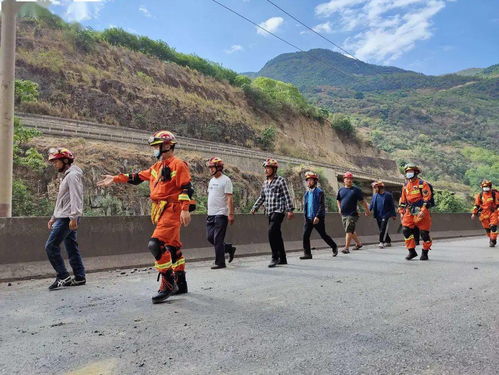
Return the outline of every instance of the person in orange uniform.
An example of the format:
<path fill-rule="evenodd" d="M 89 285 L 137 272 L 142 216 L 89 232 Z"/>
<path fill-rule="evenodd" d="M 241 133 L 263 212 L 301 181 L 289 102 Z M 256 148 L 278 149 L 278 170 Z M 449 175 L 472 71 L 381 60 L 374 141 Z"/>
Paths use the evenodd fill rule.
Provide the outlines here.
<path fill-rule="evenodd" d="M 475 196 L 475 204 L 471 218 L 473 219 L 478 215 L 482 225 L 489 239 L 489 247 L 495 247 L 497 240 L 497 227 L 499 204 L 499 192 L 495 189 L 492 188 L 492 182 L 487 180 L 482 180 L 481 187 L 482 191 Z"/>
<path fill-rule="evenodd" d="M 148 243 L 148 247 L 155 259 L 155 267 L 158 272 L 158 281 L 161 277 L 160 287 L 157 294 L 151 298 L 153 303 L 160 303 L 173 294 L 187 293 L 188 289 L 185 274 L 185 259 L 181 253 L 180 231 L 181 225 L 188 226 L 191 219 L 189 208 L 191 204 L 190 198 L 192 194 L 191 177 L 187 163 L 174 156 L 174 150 L 177 142 L 174 135 L 168 131 L 159 131 L 149 138 L 149 145 L 154 148 L 154 156 L 159 160 L 148 169 L 137 173 L 113 175 L 105 175 L 103 180 L 98 182 L 97 186 L 108 186 L 114 183 L 126 183 L 137 185 L 145 181 L 149 181 L 150 193 L 150 198 L 152 202 L 151 219 L 156 227 Z"/>
<path fill-rule="evenodd" d="M 418 255 L 415 249 L 416 245 L 414 234 L 414 229 L 418 227 L 423 244 L 422 254 L 419 260 L 428 260 L 428 253 L 431 248 L 432 242 L 429 234 L 432 222 L 430 211 L 433 200 L 431 186 L 417 176 L 421 173 L 420 168 L 413 164 L 408 164 L 404 167 L 404 171 L 407 181 L 402 189 L 402 194 L 400 199 L 399 208 L 403 229 L 403 233 L 406 247 L 409 253 L 405 259 L 410 260 L 414 258 Z"/>

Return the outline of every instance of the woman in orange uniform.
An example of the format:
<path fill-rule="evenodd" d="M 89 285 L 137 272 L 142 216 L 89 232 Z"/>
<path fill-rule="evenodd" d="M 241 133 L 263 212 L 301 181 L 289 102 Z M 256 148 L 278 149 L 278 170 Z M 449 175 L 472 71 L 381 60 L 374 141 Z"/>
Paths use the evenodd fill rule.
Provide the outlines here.
<path fill-rule="evenodd" d="M 403 229 L 403 233 L 406 247 L 409 253 L 405 259 L 410 260 L 414 258 L 418 255 L 415 249 L 416 245 L 414 234 L 414 229 L 419 228 L 421 237 L 423 241 L 423 248 L 420 260 L 428 260 L 428 253 L 431 248 L 432 242 L 429 234 L 432 222 L 430 210 L 433 204 L 432 190 L 430 185 L 418 177 L 421 172 L 420 168 L 413 164 L 407 164 L 404 168 L 405 176 L 407 181 L 402 190 L 399 207 Z"/>
<path fill-rule="evenodd" d="M 497 226 L 499 203 L 499 192 L 492 188 L 492 182 L 484 179 L 481 184 L 482 192 L 476 195 L 475 200 L 475 204 L 471 218 L 473 219 L 478 215 L 483 228 L 484 228 L 489 239 L 489 247 L 495 247 L 497 240 Z"/>
<path fill-rule="evenodd" d="M 126 183 L 137 185 L 145 181 L 149 181 L 150 197 L 152 202 L 151 219 L 156 227 L 149 242 L 148 247 L 155 258 L 155 267 L 159 273 L 158 277 L 161 281 L 158 293 L 152 297 L 153 304 L 164 301 L 172 294 L 188 293 L 185 275 L 185 259 L 181 253 L 180 230 L 181 225 L 187 226 L 191 220 L 189 208 L 191 203 L 190 198 L 192 192 L 190 172 L 187 164 L 174 156 L 174 150 L 177 142 L 174 135 L 168 131 L 159 131 L 149 138 L 149 145 L 154 148 L 154 156 L 159 160 L 148 169 L 137 173 L 113 175 L 105 175 L 103 180 L 98 182 L 97 186 L 108 186 L 114 183 Z"/>

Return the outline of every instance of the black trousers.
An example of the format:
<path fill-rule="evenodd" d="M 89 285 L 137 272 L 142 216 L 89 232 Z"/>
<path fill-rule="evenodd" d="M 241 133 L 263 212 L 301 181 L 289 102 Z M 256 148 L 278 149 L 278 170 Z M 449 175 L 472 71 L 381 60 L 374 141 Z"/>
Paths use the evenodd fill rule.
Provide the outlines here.
<path fill-rule="evenodd" d="M 391 243 L 391 239 L 388 233 L 387 232 L 388 230 L 389 218 L 385 219 L 376 218 L 379 230 L 379 242 L 382 243 Z"/>
<path fill-rule="evenodd" d="M 225 266 L 225 252 L 226 246 L 224 241 L 228 224 L 228 217 L 224 215 L 213 215 L 207 217 L 207 238 L 210 243 L 214 246 L 215 250 L 215 264 L 221 266 Z"/>
<path fill-rule="evenodd" d="M 306 218 L 305 220 L 303 236 L 303 246 L 305 254 L 311 254 L 310 239 L 311 234 L 313 229 L 316 229 L 319 234 L 324 241 L 332 248 L 336 247 L 334 240 L 326 233 L 325 228 L 325 222 L 324 218 L 320 218 L 319 224 L 313 224 L 313 219 Z"/>
<path fill-rule="evenodd" d="M 268 237 L 272 252 L 272 259 L 278 261 L 284 262 L 287 261 L 284 244 L 282 236 L 281 227 L 285 214 L 283 213 L 271 213 L 269 216 L 269 222 Z"/>

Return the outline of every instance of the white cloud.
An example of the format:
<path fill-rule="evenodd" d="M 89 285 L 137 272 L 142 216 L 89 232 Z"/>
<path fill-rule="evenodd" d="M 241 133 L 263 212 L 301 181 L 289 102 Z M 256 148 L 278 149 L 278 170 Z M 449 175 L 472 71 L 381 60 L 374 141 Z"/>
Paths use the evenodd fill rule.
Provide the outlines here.
<path fill-rule="evenodd" d="M 146 17 L 151 18 L 153 17 L 149 10 L 146 7 L 142 6 L 140 8 L 139 6 L 139 11 L 143 13 Z"/>
<path fill-rule="evenodd" d="M 330 21 L 324 23 L 316 25 L 317 26 L 312 27 L 313 30 L 319 33 L 332 33 L 333 31 L 331 27 L 331 25 L 332 25 Z"/>
<path fill-rule="evenodd" d="M 272 17 L 261 23 L 258 25 L 269 31 L 275 33 L 282 24 L 283 24 L 284 20 L 282 17 Z M 265 36 L 269 34 L 263 30 L 259 28 L 256 28 L 258 34 Z"/>
<path fill-rule="evenodd" d="M 108 0 L 52 0 L 51 3 L 52 5 L 57 6 L 64 7 L 65 11 L 63 17 L 67 20 L 71 22 L 79 22 L 92 19 L 98 18 L 100 12 L 104 5 Z"/>
<path fill-rule="evenodd" d="M 350 7 L 365 2 L 365 0 L 332 0 L 328 2 L 320 4 L 315 8 L 315 13 L 319 16 L 328 17 L 342 9 Z"/>
<path fill-rule="evenodd" d="M 240 45 L 232 45 L 232 46 L 224 51 L 227 54 L 231 54 L 235 52 L 242 51 L 244 51 L 244 48 Z"/>
<path fill-rule="evenodd" d="M 417 41 L 428 39 L 432 36 L 432 18 L 447 5 L 444 0 L 334 0 L 320 4 L 314 9 L 317 16 L 330 17 L 346 32 L 353 32 L 352 36 L 345 41 L 344 47 L 354 53 L 356 57 L 376 62 L 391 63 L 408 51 L 414 48 Z"/>

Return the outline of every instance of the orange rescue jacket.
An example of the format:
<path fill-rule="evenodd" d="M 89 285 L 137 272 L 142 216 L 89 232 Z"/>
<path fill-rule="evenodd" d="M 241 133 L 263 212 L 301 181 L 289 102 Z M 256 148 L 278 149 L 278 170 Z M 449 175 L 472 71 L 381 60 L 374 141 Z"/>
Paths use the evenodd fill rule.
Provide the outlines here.
<path fill-rule="evenodd" d="M 499 192 L 495 189 L 487 192 L 483 191 L 475 196 L 475 205 L 473 210 L 473 214 L 477 214 L 480 211 L 488 211 L 492 212 L 499 209 Z"/>
<path fill-rule="evenodd" d="M 149 181 L 150 193 L 150 199 L 154 202 L 166 201 L 170 203 L 179 202 L 182 206 L 182 210 L 189 210 L 190 198 L 188 194 L 188 190 L 190 186 L 191 178 L 187 163 L 173 156 L 166 160 L 161 160 L 154 164 L 150 168 L 137 173 L 125 174 L 120 174 L 114 177 L 114 182 L 121 183 L 129 183 L 137 185 L 144 181 Z"/>

